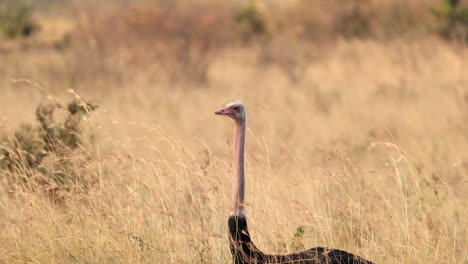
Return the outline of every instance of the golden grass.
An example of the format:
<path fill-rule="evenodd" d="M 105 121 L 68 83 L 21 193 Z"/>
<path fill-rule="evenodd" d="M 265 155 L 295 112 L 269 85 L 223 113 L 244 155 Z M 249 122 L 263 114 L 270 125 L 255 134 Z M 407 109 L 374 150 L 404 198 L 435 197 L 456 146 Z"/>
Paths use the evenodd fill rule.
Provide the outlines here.
<path fill-rule="evenodd" d="M 468 49 L 432 39 L 400 40 L 387 43 L 372 41 L 339 41 L 327 48 L 327 53 L 307 66 L 304 77 L 294 85 L 277 66 L 255 64 L 258 51 L 255 47 L 229 50 L 216 59 L 209 72 L 210 83 L 202 87 L 176 87 L 157 81 L 157 71 L 151 68 L 132 71 L 131 75 L 121 72 L 122 78 L 118 83 L 98 73 L 84 82 L 67 80 L 67 54 L 49 50 L 41 51 L 33 50 L 1 54 L 0 132 L 10 133 L 20 122 L 32 122 L 35 107 L 43 95 L 29 83 L 11 81 L 15 78 L 27 78 L 50 89 L 61 98 L 66 97 L 65 89 L 73 88 L 84 97 L 99 101 L 100 107 L 90 120 L 98 138 L 93 146 L 93 160 L 83 164 L 77 161 L 76 170 L 98 178 L 98 184 L 89 190 L 68 193 L 64 205 L 53 204 L 47 196 L 26 185 L 6 185 L 7 172 L 2 172 L 0 194 L 0 263 L 230 263 L 226 223 L 230 208 L 232 127 L 229 121 L 212 114 L 225 101 L 240 99 L 246 102 L 248 113 L 247 166 L 247 212 L 253 239 L 264 252 L 284 253 L 293 251 L 294 231 L 304 225 L 305 233 L 300 242 L 307 248 L 320 245 L 344 249 L 379 263 L 465 263 L 467 259 L 467 122 Z"/>

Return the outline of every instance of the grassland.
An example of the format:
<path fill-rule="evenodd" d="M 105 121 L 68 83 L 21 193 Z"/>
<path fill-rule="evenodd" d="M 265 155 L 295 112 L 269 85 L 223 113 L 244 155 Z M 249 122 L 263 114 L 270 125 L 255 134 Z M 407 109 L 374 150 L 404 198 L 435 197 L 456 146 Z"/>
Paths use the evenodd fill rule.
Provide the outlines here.
<path fill-rule="evenodd" d="M 279 44 L 275 47 L 283 53 L 311 50 L 313 56 L 294 62 L 294 66 L 300 65 L 300 79 L 293 79 L 287 69 L 291 64 L 265 62 L 262 44 L 241 45 L 224 49 L 211 56 L 205 82 L 175 82 L 167 77 L 167 70 L 155 64 L 140 64 L 139 53 L 126 46 L 109 56 L 97 46 L 93 49 L 74 47 L 64 50 L 50 45 L 38 35 L 37 39 L 4 43 L 0 52 L 0 133 L 11 134 L 22 122 L 33 123 L 35 107 L 48 95 L 65 101 L 74 96 L 67 90 L 72 89 L 82 97 L 95 100 L 100 106 L 85 125 L 96 134 L 86 150 L 76 150 L 69 158 L 75 174 L 94 179 L 93 186 L 70 186 L 60 193 L 62 203 L 56 203 L 34 180 L 15 180 L 22 175 L 0 170 L 0 263 L 230 263 L 226 223 L 230 208 L 231 184 L 232 126 L 229 121 L 212 115 L 222 103 L 235 99 L 245 101 L 248 113 L 247 166 L 247 212 L 252 235 L 257 245 L 266 252 L 284 253 L 319 245 L 345 249 L 379 263 L 467 263 L 468 176 L 468 47 L 431 36 L 406 37 L 387 40 L 370 38 L 360 39 L 338 38 L 331 42 L 297 43 L 291 50 Z M 53 29 L 43 26 L 43 33 L 71 27 L 67 20 L 55 20 Z"/>

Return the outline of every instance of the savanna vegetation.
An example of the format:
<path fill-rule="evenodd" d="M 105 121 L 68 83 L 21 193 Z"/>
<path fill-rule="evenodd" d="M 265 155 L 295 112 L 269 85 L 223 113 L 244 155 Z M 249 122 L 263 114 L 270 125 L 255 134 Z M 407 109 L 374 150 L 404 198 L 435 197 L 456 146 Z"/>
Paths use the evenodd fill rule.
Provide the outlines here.
<path fill-rule="evenodd" d="M 212 115 L 222 103 L 235 99 L 245 101 L 248 113 L 247 158 L 247 209 L 251 235 L 264 252 L 287 253 L 318 245 L 345 249 L 377 263 L 467 263 L 468 193 L 468 1 L 459 0 L 379 0 L 201 1 L 131 0 L 78 1 L 0 1 L 0 263 L 231 263 L 226 230 L 231 198 L 232 127 L 229 121 Z"/>

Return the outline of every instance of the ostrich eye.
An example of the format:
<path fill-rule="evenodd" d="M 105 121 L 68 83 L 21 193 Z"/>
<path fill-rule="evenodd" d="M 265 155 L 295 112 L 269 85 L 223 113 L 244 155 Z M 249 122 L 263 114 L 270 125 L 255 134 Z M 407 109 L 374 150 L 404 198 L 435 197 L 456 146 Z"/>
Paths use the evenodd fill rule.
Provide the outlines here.
<path fill-rule="evenodd" d="M 234 107 L 232 108 L 236 111 L 239 111 L 241 109 L 238 107 Z"/>

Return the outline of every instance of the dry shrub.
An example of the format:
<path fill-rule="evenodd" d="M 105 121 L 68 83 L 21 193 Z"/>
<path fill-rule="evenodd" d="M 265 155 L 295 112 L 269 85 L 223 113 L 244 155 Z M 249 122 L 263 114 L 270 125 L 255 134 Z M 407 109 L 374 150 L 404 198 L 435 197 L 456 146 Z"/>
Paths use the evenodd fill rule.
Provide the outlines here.
<path fill-rule="evenodd" d="M 428 9 L 432 3 L 415 0 L 410 2 L 361 0 L 347 1 L 298 0 L 280 5 L 267 5 L 262 2 L 253 2 L 249 10 L 254 10 L 257 19 L 261 18 L 262 27 L 264 31 L 259 38 L 254 38 L 259 48 L 259 63 L 263 66 L 275 66 L 281 69 L 292 83 L 297 84 L 302 80 L 308 67 L 319 62 L 321 58 L 327 56 L 328 51 L 336 47 L 337 40 L 346 39 L 380 39 L 384 41 L 392 41 L 393 39 L 413 37 L 417 34 L 421 36 L 427 34 L 433 21 Z"/>
<path fill-rule="evenodd" d="M 37 24 L 32 17 L 31 8 L 27 5 L 23 3 L 19 3 L 11 1 L 4 1 L 2 4 L 0 1 L 0 32 L 5 39 L 11 39 L 15 38 L 26 37 L 30 35 L 34 32 L 38 30 Z"/>
<path fill-rule="evenodd" d="M 291 82 L 296 83 L 301 80 L 308 66 L 321 57 L 323 50 L 314 50 L 310 47 L 318 42 L 322 47 L 334 46 L 337 39 L 346 38 L 380 39 L 387 41 L 397 38 L 405 38 L 430 34 L 435 22 L 434 18 L 429 11 L 431 6 L 436 5 L 438 1 L 388 1 L 360 0 L 348 1 L 300 0 L 283 3 L 252 1 L 233 3 L 213 1 L 192 2 L 182 1 L 147 0 L 110 5 L 108 1 L 97 3 L 84 1 L 76 2 L 74 16 L 77 23 L 71 38 L 73 43 L 66 66 L 72 84 L 94 79 L 96 72 L 105 76 L 118 85 L 124 78 L 137 79 L 142 71 L 150 75 L 153 81 L 161 81 L 173 84 L 190 83 L 198 86 L 209 82 L 210 68 L 216 59 L 232 48 L 256 46 L 260 49 L 259 64 L 276 65 L 286 74 Z"/>
<path fill-rule="evenodd" d="M 468 41 L 468 7 L 462 5 L 462 2 L 459 0 L 444 0 L 442 5 L 440 7 L 431 9 L 433 15 L 437 18 L 439 22 L 438 31 L 443 37 L 450 39 L 458 39 L 462 41 Z"/>
<path fill-rule="evenodd" d="M 430 14 L 428 11 L 431 6 L 438 3 L 435 1 L 423 1 L 419 0 L 405 1 L 393 0 L 387 1 L 365 0 L 342 1 L 306 0 L 298 0 L 286 10 L 288 12 L 282 12 L 279 17 L 287 16 L 287 19 L 282 18 L 282 27 L 287 28 L 294 29 L 303 35 L 316 40 L 324 38 L 330 40 L 342 37 L 349 38 L 395 38 L 407 36 L 409 34 L 427 34 L 429 29 L 433 22 Z"/>
<path fill-rule="evenodd" d="M 68 105 L 68 116 L 63 123 L 59 123 L 54 120 L 54 114 L 56 110 L 63 107 L 57 101 L 50 99 L 40 104 L 36 111 L 37 125 L 23 124 L 11 135 L 5 134 L 0 142 L 0 173 L 4 175 L 12 191 L 19 188 L 26 188 L 45 193 L 56 202 L 63 202 L 65 194 L 72 190 L 84 191 L 96 183 L 96 179 L 92 173 L 92 156 L 90 151 L 85 147 L 90 138 L 85 132 L 82 122 L 97 106 L 77 98 Z"/>
<path fill-rule="evenodd" d="M 141 67 L 155 67 L 163 72 L 165 76 L 157 76 L 170 82 L 187 81 L 197 83 L 203 83 L 207 81 L 209 67 L 213 60 L 234 40 L 235 30 L 233 20 L 233 10 L 228 4 L 214 4 L 206 5 L 202 3 L 177 1 L 173 2 L 159 1 L 155 0 L 128 4 L 112 10 L 94 10 L 94 14 L 79 20 L 79 25 L 74 34 L 76 47 L 84 47 L 79 52 L 78 56 L 92 57 L 101 61 L 100 67 L 109 70 L 118 70 L 120 65 L 132 74 Z"/>

